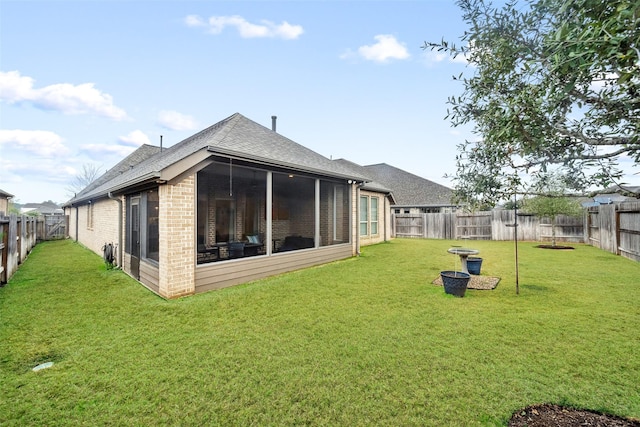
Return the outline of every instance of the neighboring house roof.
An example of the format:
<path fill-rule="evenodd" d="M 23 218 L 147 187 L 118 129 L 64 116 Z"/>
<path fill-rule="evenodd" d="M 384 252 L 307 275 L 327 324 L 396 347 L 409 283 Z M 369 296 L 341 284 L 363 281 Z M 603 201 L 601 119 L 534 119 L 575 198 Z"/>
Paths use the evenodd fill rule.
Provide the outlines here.
<path fill-rule="evenodd" d="M 621 194 L 627 196 L 632 196 L 640 199 L 640 186 L 615 185 L 602 191 L 602 194 L 606 194 L 608 195 L 614 193 Z"/>
<path fill-rule="evenodd" d="M 20 206 L 20 213 L 37 212 L 41 214 L 46 215 L 64 213 L 63 209 L 57 205 L 53 203 L 27 203 Z"/>
<path fill-rule="evenodd" d="M 622 186 L 614 185 L 591 197 L 593 198 L 582 201 L 581 205 L 584 207 L 590 207 L 602 205 L 612 204 L 635 200 L 640 197 L 640 186 Z"/>
<path fill-rule="evenodd" d="M 3 198 L 8 199 L 13 197 L 15 196 L 11 194 L 4 191 L 0 189 L 0 198 Z"/>
<path fill-rule="evenodd" d="M 392 190 L 380 183 L 373 180 L 364 183 L 361 188 L 365 190 L 371 191 L 375 192 L 386 193 L 390 199 L 392 204 L 395 204 L 395 199 Z M 345 159 L 337 159 L 333 161 L 342 166 L 351 170 L 355 173 L 370 178 L 369 175 L 364 167 L 353 162 L 349 161 Z"/>
<path fill-rule="evenodd" d="M 147 182 L 171 180 L 213 155 L 217 155 L 289 169 L 313 173 L 320 175 L 366 182 L 366 177 L 358 175 L 325 157 L 239 114 L 235 113 L 227 118 L 160 152 L 153 153 L 149 152 L 139 153 L 135 152 L 117 165 L 121 165 L 118 171 L 111 169 L 102 177 L 73 198 L 68 204 L 83 202 Z M 130 157 L 135 153 L 148 156 L 130 168 Z"/>
<path fill-rule="evenodd" d="M 453 194 L 453 190 L 447 187 L 392 166 L 385 163 L 369 165 L 363 167 L 369 177 L 376 182 L 380 182 L 384 186 L 392 189 L 396 201 L 395 206 L 412 207 L 426 207 L 449 206 L 456 206 L 452 201 Z"/>

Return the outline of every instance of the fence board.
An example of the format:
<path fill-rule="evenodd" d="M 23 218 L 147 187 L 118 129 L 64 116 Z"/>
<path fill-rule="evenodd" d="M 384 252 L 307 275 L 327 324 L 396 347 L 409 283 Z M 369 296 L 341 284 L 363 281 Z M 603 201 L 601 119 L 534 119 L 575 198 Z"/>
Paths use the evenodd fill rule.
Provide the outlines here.
<path fill-rule="evenodd" d="M 396 214 L 392 216 L 394 236 L 400 237 L 447 239 L 500 240 L 514 240 L 514 210 L 496 210 L 475 213 L 436 213 L 414 214 Z M 537 217 L 526 214 L 518 214 L 518 240 L 541 241 L 541 236 L 551 236 L 550 224 L 542 223 Z M 583 242 L 585 238 L 583 227 L 584 219 L 559 216 L 556 227 L 557 241 Z"/>
<path fill-rule="evenodd" d="M 640 202 L 628 202 L 620 205 L 618 212 L 619 245 L 618 250 L 621 255 L 636 261 L 640 261 Z"/>
<path fill-rule="evenodd" d="M 44 217 L 24 216 L 20 216 L 13 214 L 8 217 L 0 217 L 0 252 L 0 283 L 6 283 L 17 270 L 19 266 L 25 259 L 39 240 L 47 240 L 46 236 L 39 235 L 41 229 L 45 229 L 44 223 L 45 221 Z M 65 216 L 58 216 L 57 221 L 57 231 L 53 234 L 58 234 L 57 238 L 66 238 L 67 220 Z M 62 220 L 64 225 L 60 224 Z M 61 232 L 65 234 L 60 236 Z"/>
<path fill-rule="evenodd" d="M 492 236 L 492 218 L 493 216 L 491 212 L 481 212 L 473 214 L 458 214 L 456 220 L 456 238 L 478 240 L 491 240 Z"/>

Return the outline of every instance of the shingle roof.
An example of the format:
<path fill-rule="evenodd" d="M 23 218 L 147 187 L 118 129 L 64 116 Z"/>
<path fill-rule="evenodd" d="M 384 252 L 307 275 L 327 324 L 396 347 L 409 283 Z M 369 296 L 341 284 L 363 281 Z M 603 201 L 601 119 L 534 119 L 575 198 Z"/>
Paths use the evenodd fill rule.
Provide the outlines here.
<path fill-rule="evenodd" d="M 72 203 L 106 195 L 110 192 L 116 191 L 136 184 L 160 178 L 163 170 L 196 153 L 204 150 L 209 153 L 230 156 L 280 167 L 309 172 L 332 177 L 364 181 L 366 178 L 299 144 L 239 114 L 235 113 L 227 118 L 160 152 L 152 153 L 152 150 L 136 151 L 109 171 L 96 182 L 84 190 L 68 203 Z M 136 163 L 136 158 L 131 156 L 140 156 L 140 161 Z"/>
<path fill-rule="evenodd" d="M 79 198 L 89 193 L 93 190 L 101 186 L 127 171 L 154 155 L 160 152 L 160 147 L 144 144 L 137 149 L 94 181 L 86 187 L 79 193 L 75 196 Z"/>
<path fill-rule="evenodd" d="M 452 201 L 453 190 L 447 187 L 397 168 L 384 163 L 380 164 L 368 165 L 363 167 L 369 177 L 375 181 L 382 183 L 385 186 L 392 189 L 396 202 L 395 206 L 427 207 L 446 206 L 456 206 Z"/>
<path fill-rule="evenodd" d="M 392 194 L 392 190 L 381 183 L 373 180 L 370 175 L 364 167 L 353 162 L 345 159 L 337 159 L 333 161 L 351 170 L 355 173 L 366 177 L 371 180 L 367 182 L 362 186 L 363 189 L 373 191 Z"/>
<path fill-rule="evenodd" d="M 0 197 L 5 198 L 11 198 L 15 196 L 11 194 L 0 189 Z"/>

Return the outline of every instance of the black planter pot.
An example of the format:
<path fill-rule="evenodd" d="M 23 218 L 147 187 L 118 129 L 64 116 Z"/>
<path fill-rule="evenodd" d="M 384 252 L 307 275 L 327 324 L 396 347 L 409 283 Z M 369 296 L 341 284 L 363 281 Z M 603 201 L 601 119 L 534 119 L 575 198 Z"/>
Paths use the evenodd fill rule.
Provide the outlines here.
<path fill-rule="evenodd" d="M 445 293 L 453 295 L 459 297 L 463 297 L 466 291 L 468 283 L 471 277 L 470 274 L 465 273 L 460 271 L 443 271 L 440 273 Z"/>
<path fill-rule="evenodd" d="M 480 275 L 482 262 L 483 259 L 479 257 L 468 257 L 467 260 L 467 268 L 470 274 L 476 275 Z"/>

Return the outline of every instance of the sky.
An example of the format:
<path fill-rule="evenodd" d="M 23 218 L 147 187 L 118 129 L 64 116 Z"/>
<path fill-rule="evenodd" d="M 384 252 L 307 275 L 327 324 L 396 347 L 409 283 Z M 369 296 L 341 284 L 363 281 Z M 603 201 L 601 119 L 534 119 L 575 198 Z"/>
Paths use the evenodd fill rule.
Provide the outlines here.
<path fill-rule="evenodd" d="M 443 39 L 458 42 L 465 29 L 460 11 L 452 0 L 338 1 L 251 1 L 101 0 L 67 1 L 0 0 L 0 189 L 12 194 L 17 203 L 66 202 L 72 195 L 72 182 L 87 164 L 105 172 L 142 144 L 170 146 L 237 112 L 269 128 L 273 114 L 277 117 L 277 132 L 331 159 L 343 158 L 361 165 L 385 163 L 447 186 L 453 185 L 445 175 L 455 173 L 456 145 L 473 137 L 470 128 L 453 128 L 446 119 L 447 97 L 460 94 L 463 88 L 451 77 L 470 70 L 460 57 L 455 61 L 443 54 L 422 49 L 425 41 L 437 42 Z"/>

